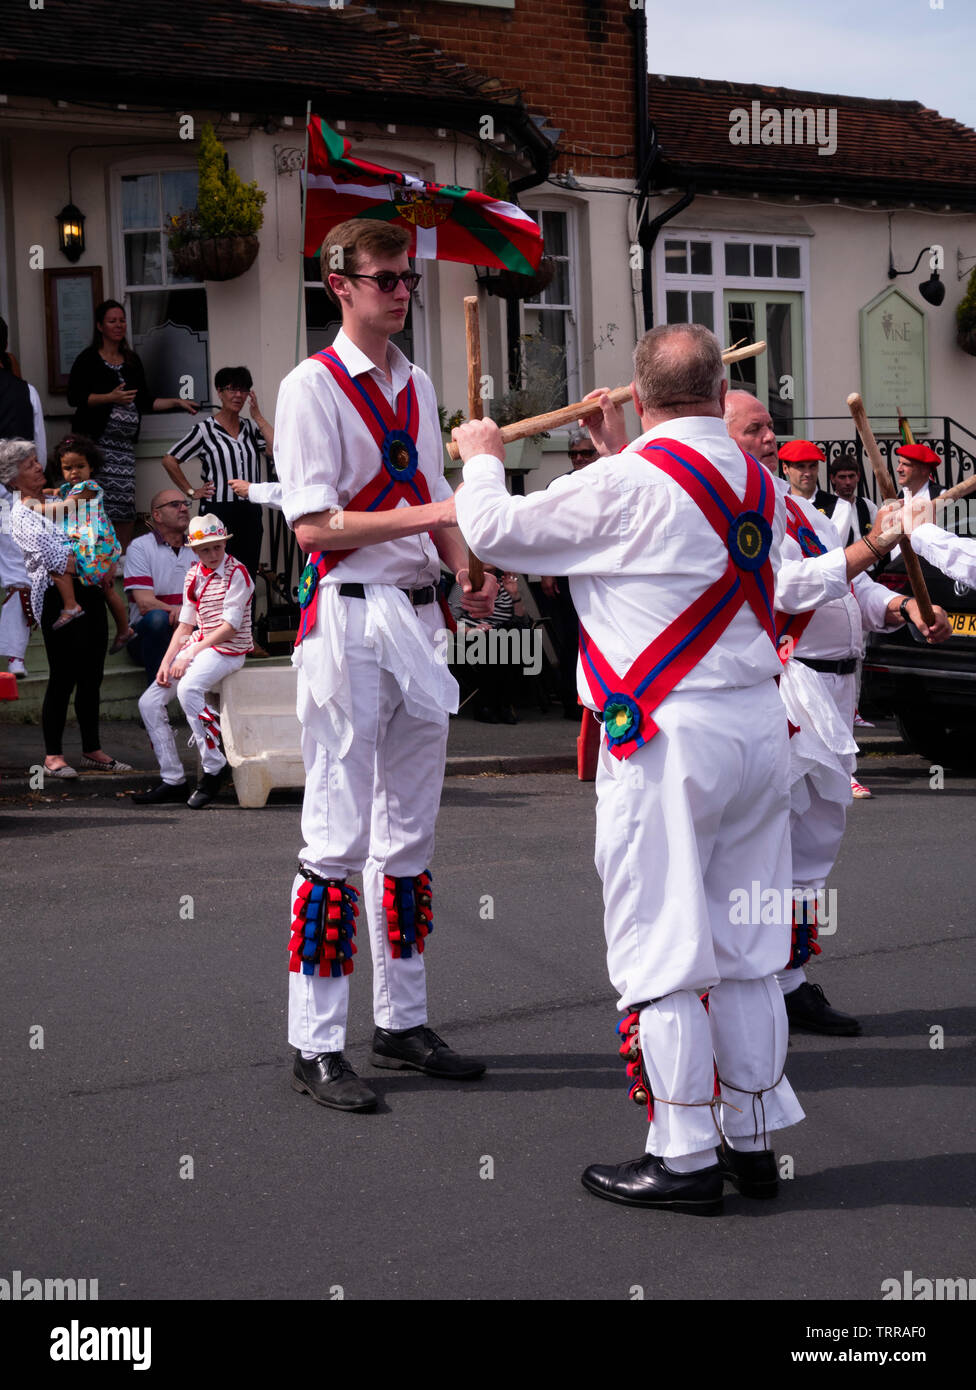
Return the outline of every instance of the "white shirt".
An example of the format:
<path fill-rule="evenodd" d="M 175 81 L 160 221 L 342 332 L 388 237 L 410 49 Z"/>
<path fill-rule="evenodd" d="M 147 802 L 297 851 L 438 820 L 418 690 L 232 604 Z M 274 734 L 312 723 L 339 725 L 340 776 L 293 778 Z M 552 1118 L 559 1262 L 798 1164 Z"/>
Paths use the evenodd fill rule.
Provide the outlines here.
<path fill-rule="evenodd" d="M 282 506 L 282 485 L 278 482 L 269 482 L 267 483 L 252 483 L 245 500 L 258 505 L 266 505 L 280 510 Z"/>
<path fill-rule="evenodd" d="M 787 535 L 783 544 L 783 562 L 776 580 L 776 608 L 781 612 L 800 613 L 817 608 L 795 648 L 797 656 L 825 660 L 840 660 L 863 655 L 863 632 L 884 629 L 887 607 L 893 596 L 892 591 L 861 573 L 852 582 L 847 579 L 847 560 L 840 536 L 832 520 L 803 498 L 793 495 L 791 499 L 827 550 L 823 556 L 804 557 L 799 543 Z M 777 479 L 777 490 L 785 495 L 790 490 L 784 481 Z"/>
<path fill-rule="evenodd" d="M 14 497 L 8 488 L 0 483 L 0 585 L 7 589 L 29 587 L 30 582 L 25 565 L 24 552 L 11 534 L 10 518 Z"/>
<path fill-rule="evenodd" d="M 305 515 L 343 508 L 372 480 L 383 466 L 378 446 L 357 411 L 322 363 L 309 357 L 288 374 L 279 388 L 275 419 L 275 460 L 282 488 L 282 509 L 290 526 Z M 435 391 L 430 379 L 391 343 L 388 360 L 392 381 L 340 330 L 332 346 L 353 377 L 368 373 L 391 405 L 412 374 L 420 412 L 418 438 L 419 471 L 425 476 L 432 501 L 446 501 L 453 493 L 443 474 L 443 447 Z M 440 559 L 430 537 L 426 534 L 364 546 L 332 568 L 326 583 L 354 582 L 388 584 L 404 588 L 436 584 L 440 574 Z M 409 505 L 403 498 L 397 506 Z"/>
<path fill-rule="evenodd" d="M 916 553 L 954 580 L 976 589 L 976 540 L 953 534 L 932 523 L 925 523 L 914 527 L 911 533 L 911 546 Z"/>
<path fill-rule="evenodd" d="M 151 590 L 156 599 L 172 607 L 182 604 L 186 574 L 196 561 L 193 550 L 184 544 L 178 552 L 153 531 L 133 540 L 126 551 L 124 559 L 124 590 L 144 589 Z M 130 600 L 130 623 L 135 623 L 142 616 L 136 603 Z"/>
<path fill-rule="evenodd" d="M 547 489 L 524 497 L 507 494 L 503 463 L 485 454 L 464 465 L 464 487 L 455 495 L 459 524 L 466 539 L 478 556 L 507 569 L 567 575 L 580 620 L 610 665 L 621 675 L 658 635 L 724 573 L 729 560 L 726 546 L 684 489 L 635 452 L 656 438 L 675 438 L 704 454 L 741 498 L 746 490 L 746 460 L 718 417 L 683 417 L 652 428 L 621 453 L 554 480 Z M 681 692 L 752 686 L 779 674 L 782 667 L 776 651 L 749 605 L 744 603 L 715 645 L 675 688 Z M 780 501 L 775 508 L 770 556 L 774 572 L 779 568 L 786 521 L 785 508 Z M 595 707 L 581 668 L 577 668 L 580 697 L 589 708 Z"/>
<path fill-rule="evenodd" d="M 862 537 L 864 533 L 861 529 L 857 510 L 856 501 L 861 500 L 865 502 L 869 516 L 872 522 L 876 516 L 878 509 L 877 505 L 867 498 L 856 499 L 852 502 L 838 497 L 831 520 L 844 544 L 851 544 Z"/>

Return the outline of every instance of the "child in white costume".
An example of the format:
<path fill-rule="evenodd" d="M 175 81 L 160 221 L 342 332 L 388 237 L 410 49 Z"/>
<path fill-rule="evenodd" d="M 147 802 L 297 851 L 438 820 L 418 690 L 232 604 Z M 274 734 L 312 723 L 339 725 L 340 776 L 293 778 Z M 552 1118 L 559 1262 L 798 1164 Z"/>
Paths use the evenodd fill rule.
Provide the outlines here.
<path fill-rule="evenodd" d="M 193 809 L 201 808 L 217 795 L 227 764 L 219 743 L 219 726 L 206 701 L 207 692 L 217 688 L 224 677 L 239 669 L 252 646 L 251 625 L 253 583 L 245 567 L 225 550 L 230 537 L 219 517 L 204 514 L 190 521 L 187 543 L 200 557 L 187 573 L 180 619 L 154 681 L 140 698 L 139 709 L 160 765 L 162 781 L 157 787 L 132 797 L 138 803 L 184 800 L 185 776 L 165 707 L 176 693 L 185 713 L 204 768 L 201 780 L 186 803 Z"/>

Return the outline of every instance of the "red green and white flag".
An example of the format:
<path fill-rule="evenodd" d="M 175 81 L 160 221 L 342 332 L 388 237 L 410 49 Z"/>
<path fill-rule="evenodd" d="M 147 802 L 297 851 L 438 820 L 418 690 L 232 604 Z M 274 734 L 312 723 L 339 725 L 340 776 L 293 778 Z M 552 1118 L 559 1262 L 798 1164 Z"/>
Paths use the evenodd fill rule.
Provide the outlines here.
<path fill-rule="evenodd" d="M 349 141 L 314 115 L 308 125 L 308 155 L 306 178 L 305 256 L 315 256 L 330 228 L 349 218 L 372 218 L 405 227 L 412 234 L 411 254 L 419 258 L 453 261 L 531 274 L 537 269 L 544 250 L 541 227 L 520 208 L 477 191 L 453 185 L 439 185 L 349 156 Z"/>

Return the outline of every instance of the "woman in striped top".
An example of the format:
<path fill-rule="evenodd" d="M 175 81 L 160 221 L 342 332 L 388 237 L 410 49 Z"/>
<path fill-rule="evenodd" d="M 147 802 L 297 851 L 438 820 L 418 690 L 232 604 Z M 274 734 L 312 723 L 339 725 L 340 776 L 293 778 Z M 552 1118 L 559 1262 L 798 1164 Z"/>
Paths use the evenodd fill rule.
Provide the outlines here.
<path fill-rule="evenodd" d="M 200 420 L 163 458 L 162 463 L 173 483 L 191 499 L 209 499 L 209 511 L 220 518 L 233 536 L 227 550 L 245 566 L 253 580 L 258 568 L 263 532 L 261 507 L 236 497 L 231 487 L 232 479 L 242 479 L 250 483 L 261 483 L 260 457 L 263 452 L 270 458 L 273 448 L 273 428 L 261 413 L 252 388 L 252 377 L 247 367 L 222 368 L 216 375 L 215 384 L 222 406 L 212 417 Z M 192 457 L 200 457 L 203 482 L 201 487 L 192 489 L 180 466 Z M 241 418 L 241 410 L 249 402 L 250 418 Z"/>

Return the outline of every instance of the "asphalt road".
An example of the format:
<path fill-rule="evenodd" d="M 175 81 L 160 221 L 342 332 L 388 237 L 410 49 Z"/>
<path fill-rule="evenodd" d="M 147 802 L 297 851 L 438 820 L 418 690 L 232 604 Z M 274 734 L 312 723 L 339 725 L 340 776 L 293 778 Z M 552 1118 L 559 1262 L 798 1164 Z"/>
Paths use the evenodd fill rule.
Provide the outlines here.
<path fill-rule="evenodd" d="M 727 1195 L 725 1217 L 707 1220 L 618 1208 L 587 1195 L 578 1180 L 586 1164 L 638 1156 L 646 1133 L 640 1110 L 627 1101 L 603 952 L 599 884 L 592 862 L 593 788 L 568 775 L 454 778 L 445 784 L 435 865 L 435 929 L 427 954 L 432 1022 L 456 1048 L 486 1057 L 491 1071 L 480 1083 L 456 1084 L 371 1069 L 368 947 L 354 976 L 349 1057 L 382 1097 L 375 1115 L 331 1113 L 290 1090 L 285 1023 L 287 902 L 299 831 L 297 802 L 283 797 L 254 812 L 225 801 L 202 812 L 133 807 L 116 792 L 0 797 L 0 838 L 5 875 L 0 1040 L 4 1194 L 0 1276 L 98 1278 L 100 1299 L 324 1298 L 371 1299 L 879 1299 L 885 1278 L 974 1276 L 972 917 L 976 872 L 969 833 L 974 782 L 954 779 L 935 789 L 921 760 L 905 756 L 861 762 L 876 799 L 854 805 L 837 873 L 838 929 L 812 973 L 834 1004 L 863 1018 L 861 1039 L 793 1038 L 788 1071 L 808 1118 L 778 1138 L 795 1171 L 774 1204 Z"/>

